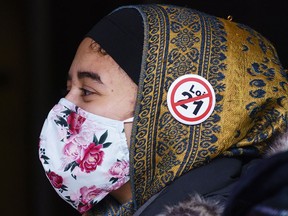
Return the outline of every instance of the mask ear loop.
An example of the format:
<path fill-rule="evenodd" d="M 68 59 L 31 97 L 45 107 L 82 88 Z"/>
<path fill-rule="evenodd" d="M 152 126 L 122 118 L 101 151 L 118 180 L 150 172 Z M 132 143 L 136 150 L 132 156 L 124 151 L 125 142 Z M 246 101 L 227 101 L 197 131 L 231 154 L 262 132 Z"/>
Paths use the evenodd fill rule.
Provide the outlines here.
<path fill-rule="evenodd" d="M 134 119 L 134 117 L 130 117 L 132 118 L 129 118 L 123 121 L 123 123 L 132 123 Z"/>

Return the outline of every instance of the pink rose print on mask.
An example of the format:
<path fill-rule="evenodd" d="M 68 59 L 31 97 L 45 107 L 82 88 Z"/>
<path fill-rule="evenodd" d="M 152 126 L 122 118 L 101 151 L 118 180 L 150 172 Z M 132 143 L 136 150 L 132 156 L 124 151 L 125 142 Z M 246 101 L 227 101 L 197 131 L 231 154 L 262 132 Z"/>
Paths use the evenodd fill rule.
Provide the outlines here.
<path fill-rule="evenodd" d="M 98 196 L 102 193 L 102 189 L 95 188 L 97 187 L 95 185 L 90 187 L 89 188 L 85 186 L 80 189 L 80 193 L 82 197 L 81 201 L 82 201 L 83 204 L 86 204 L 92 201 L 93 201 L 93 199 L 97 196 Z"/>
<path fill-rule="evenodd" d="M 128 162 L 124 160 L 123 161 L 117 160 L 117 162 L 113 164 L 113 166 L 109 169 L 108 173 L 111 177 L 112 176 L 109 181 L 110 181 L 112 185 L 111 184 L 110 190 L 115 190 L 117 189 L 125 183 L 126 180 L 127 182 L 127 178 L 124 178 L 130 175 L 129 174 L 129 162 Z"/>
<path fill-rule="evenodd" d="M 56 118 L 58 118 L 57 113 L 60 113 L 64 111 L 64 113 L 67 109 L 68 108 L 61 106 L 63 105 L 57 104 L 53 107 L 52 111 L 53 110 L 55 112 L 51 112 L 50 120 L 51 118 L 52 120 Z"/>
<path fill-rule="evenodd" d="M 79 145 L 77 146 L 82 146 L 83 148 L 87 148 L 89 144 L 90 144 L 93 139 L 95 132 L 95 131 L 99 131 L 104 129 L 99 126 L 92 123 L 94 122 L 89 121 L 85 121 L 85 125 L 84 123 L 83 126 L 82 124 L 80 133 L 68 139 L 69 142 L 74 142 L 72 143 Z"/>
<path fill-rule="evenodd" d="M 82 171 L 89 173 L 92 171 L 96 170 L 97 166 L 102 164 L 104 153 L 101 149 L 102 147 L 102 145 L 96 145 L 93 143 L 91 143 L 88 147 L 88 148 L 84 150 L 84 156 L 82 160 L 77 160 L 77 162 Z"/>
<path fill-rule="evenodd" d="M 78 209 L 78 211 L 82 214 L 83 214 L 89 210 L 93 207 L 93 204 L 89 203 L 85 204 L 86 205 L 79 204 Z"/>
<path fill-rule="evenodd" d="M 107 137 L 108 137 L 108 130 L 101 135 L 99 141 L 95 134 L 94 134 L 93 138 L 93 142 L 88 145 L 88 147 L 83 146 L 79 148 L 81 148 L 81 153 L 80 150 L 76 145 L 71 144 L 71 147 L 68 143 L 65 147 L 65 154 L 71 154 L 75 156 L 75 160 L 70 163 L 65 167 L 64 171 L 68 171 L 69 170 L 73 171 L 76 166 L 78 166 L 81 170 L 83 172 L 89 173 L 96 170 L 98 165 L 99 166 L 102 164 L 104 156 L 104 151 L 103 153 L 102 148 L 107 148 L 113 143 L 109 142 L 105 142 Z M 72 174 L 72 175 L 76 180 L 76 176 Z M 78 154 L 80 153 L 81 155 Z"/>
<path fill-rule="evenodd" d="M 113 179 L 119 179 L 124 177 L 128 175 L 129 175 L 129 163 L 126 161 L 121 161 L 117 160 L 116 164 L 115 162 L 114 164 L 109 170 L 109 174 L 111 175 Z"/>
<path fill-rule="evenodd" d="M 71 135 L 78 134 L 80 131 L 81 126 L 84 122 L 86 119 L 83 117 L 74 112 L 71 112 L 68 117 L 67 120 L 67 122 L 69 126 L 69 130 Z"/>
<path fill-rule="evenodd" d="M 78 160 L 80 158 L 81 154 L 82 147 L 73 142 L 71 142 L 67 143 L 64 147 L 64 155 L 72 161 Z"/>
<path fill-rule="evenodd" d="M 50 171 L 46 173 L 47 176 L 51 183 L 54 188 L 59 189 L 60 189 L 60 192 L 67 191 L 67 187 L 64 185 L 63 184 L 63 179 L 62 177 L 58 175 L 54 172 L 53 172 Z"/>
<path fill-rule="evenodd" d="M 101 197 L 101 193 L 103 193 L 101 189 L 96 188 L 96 186 L 92 186 L 88 188 L 88 187 L 85 186 L 80 189 L 81 199 L 81 201 L 78 206 L 78 209 L 80 213 L 83 213 L 89 210 L 93 205 L 93 200 L 95 197 L 99 197 L 99 194 Z"/>
<path fill-rule="evenodd" d="M 62 129 L 59 129 L 59 135 L 63 133 L 64 132 L 66 132 L 66 137 L 68 140 L 71 136 L 76 135 L 80 132 L 81 127 L 85 121 L 87 119 L 83 117 L 75 112 L 70 110 L 71 109 L 66 108 L 65 110 L 61 111 L 61 115 L 56 115 L 57 117 L 58 118 L 53 121 Z M 63 136 L 63 140 L 65 140 L 64 138 Z"/>
<path fill-rule="evenodd" d="M 128 179 L 124 177 L 130 176 L 129 175 L 129 162 L 128 162 L 124 160 L 123 161 L 117 160 L 117 162 L 113 164 L 113 166 L 109 169 L 108 173 L 111 177 L 112 176 L 109 181 L 110 181 L 112 185 L 111 184 L 110 190 L 115 190 L 122 186 L 127 180 Z"/>

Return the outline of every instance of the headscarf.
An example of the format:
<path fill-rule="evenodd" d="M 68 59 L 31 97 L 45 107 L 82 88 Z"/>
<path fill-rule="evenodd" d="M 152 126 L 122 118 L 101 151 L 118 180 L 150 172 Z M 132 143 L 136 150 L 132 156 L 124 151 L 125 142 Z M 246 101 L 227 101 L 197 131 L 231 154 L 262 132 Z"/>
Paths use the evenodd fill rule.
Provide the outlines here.
<path fill-rule="evenodd" d="M 276 134 L 285 131 L 287 127 L 287 75 L 281 65 L 274 47 L 268 40 L 259 33 L 245 25 L 220 18 L 189 8 L 170 5 L 149 4 L 124 6 L 117 9 L 108 16 L 118 11 L 125 10 L 137 11 L 142 17 L 144 28 L 144 41 L 140 74 L 138 85 L 138 94 L 131 139 L 130 156 L 130 170 L 133 195 L 132 201 L 118 208 L 106 210 L 106 214 L 109 210 L 111 214 L 130 215 L 155 194 L 159 192 L 173 181 L 196 167 L 202 166 L 217 157 L 258 157 L 267 149 L 269 140 Z M 178 78 L 188 74 L 196 74 L 206 79 L 211 85 L 215 93 L 215 107 L 209 117 L 201 123 L 194 125 L 183 124 L 172 115 L 168 107 L 167 100 L 168 91 L 174 81 Z M 129 42 L 126 46 L 129 52 Z M 97 204 L 95 208 L 97 213 Z"/>
<path fill-rule="evenodd" d="M 123 8 L 120 10 L 114 11 L 110 14 L 101 19 L 98 23 L 94 25 L 92 29 L 88 32 L 86 36 L 91 38 L 95 41 L 100 44 L 103 49 L 116 61 L 135 83 L 138 84 L 139 77 L 141 68 L 142 54 L 143 50 L 144 32 L 143 23 L 142 18 L 140 14 L 137 10 L 132 10 L 129 8 Z"/>

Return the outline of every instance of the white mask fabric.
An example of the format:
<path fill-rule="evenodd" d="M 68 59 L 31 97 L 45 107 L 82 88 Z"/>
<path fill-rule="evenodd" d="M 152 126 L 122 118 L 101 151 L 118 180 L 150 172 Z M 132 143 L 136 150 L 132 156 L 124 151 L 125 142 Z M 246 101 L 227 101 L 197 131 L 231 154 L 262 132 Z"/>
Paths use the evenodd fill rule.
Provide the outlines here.
<path fill-rule="evenodd" d="M 63 97 L 52 109 L 49 113 L 45 121 L 40 135 L 39 148 L 39 157 L 48 178 L 53 187 L 60 196 L 63 199 L 71 205 L 81 213 L 88 211 L 92 206 L 100 201 L 110 192 L 117 189 L 126 183 L 129 179 L 129 151 L 124 130 L 124 121 L 115 120 L 90 113 L 80 108 Z"/>

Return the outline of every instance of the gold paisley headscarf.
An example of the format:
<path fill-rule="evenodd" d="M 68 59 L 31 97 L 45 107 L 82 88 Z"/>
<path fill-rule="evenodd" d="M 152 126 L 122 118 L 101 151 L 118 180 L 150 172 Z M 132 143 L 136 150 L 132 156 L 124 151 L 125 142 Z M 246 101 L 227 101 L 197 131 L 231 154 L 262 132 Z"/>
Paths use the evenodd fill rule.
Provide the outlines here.
<path fill-rule="evenodd" d="M 151 197 L 177 178 L 195 168 L 205 164 L 217 157 L 258 157 L 267 149 L 269 140 L 274 134 L 285 131 L 287 127 L 287 75 L 282 67 L 272 44 L 260 34 L 247 26 L 224 19 L 213 16 L 188 8 L 170 5 L 137 5 L 121 7 L 139 11 L 143 19 L 144 25 L 144 42 L 142 64 L 134 123 L 132 133 L 130 154 L 131 164 L 131 178 L 133 193 L 133 200 L 119 209 L 113 208 L 105 211 L 115 215 L 130 215 Z M 187 125 L 179 122 L 171 114 L 167 106 L 167 91 L 175 79 L 186 74 L 197 74 L 209 81 L 215 91 L 216 99 L 215 107 L 210 117 L 200 124 L 194 125 Z"/>

